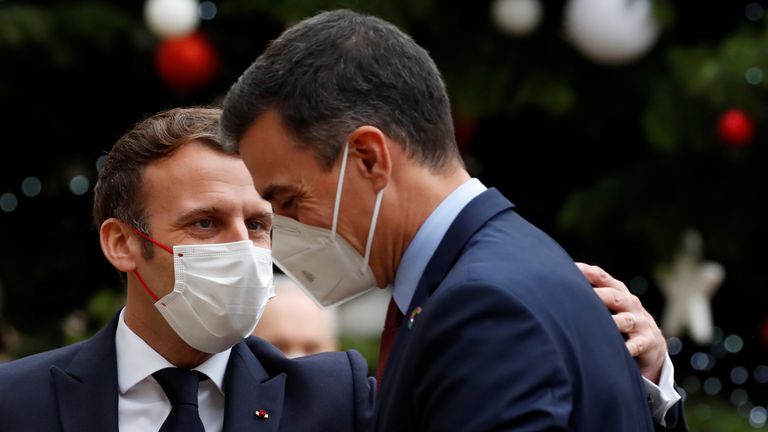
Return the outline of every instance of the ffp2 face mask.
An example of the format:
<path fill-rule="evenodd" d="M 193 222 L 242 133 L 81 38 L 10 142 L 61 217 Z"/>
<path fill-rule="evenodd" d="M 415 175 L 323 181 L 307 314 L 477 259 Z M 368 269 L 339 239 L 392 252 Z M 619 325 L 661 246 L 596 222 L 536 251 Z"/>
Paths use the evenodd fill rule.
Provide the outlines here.
<path fill-rule="evenodd" d="M 343 185 L 348 155 L 348 143 L 344 148 L 334 206 L 332 227 L 329 229 L 307 225 L 287 217 L 274 215 L 272 231 L 273 245 L 272 251 L 275 263 L 278 267 L 300 285 L 320 306 L 327 307 L 337 305 L 361 295 L 375 288 L 377 284 L 369 264 L 372 243 L 384 190 L 377 192 L 366 245 L 365 256 L 361 256 L 352 246 L 337 233 L 337 225 Z"/>

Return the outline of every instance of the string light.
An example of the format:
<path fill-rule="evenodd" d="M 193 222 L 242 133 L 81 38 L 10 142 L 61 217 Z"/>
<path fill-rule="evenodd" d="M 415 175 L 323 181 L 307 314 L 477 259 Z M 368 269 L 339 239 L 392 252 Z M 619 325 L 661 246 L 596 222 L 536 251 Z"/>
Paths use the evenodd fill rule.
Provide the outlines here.
<path fill-rule="evenodd" d="M 41 181 L 37 178 L 33 176 L 29 176 L 22 181 L 21 188 L 23 193 L 28 197 L 32 198 L 37 196 L 41 192 L 42 186 Z"/>
<path fill-rule="evenodd" d="M 667 349 L 668 353 L 672 356 L 679 354 L 682 350 L 683 346 L 682 342 L 679 338 L 675 337 L 671 337 L 667 339 Z"/>
<path fill-rule="evenodd" d="M 743 347 L 743 341 L 741 337 L 737 335 L 730 335 L 725 338 L 724 345 L 725 349 L 730 353 L 738 353 Z"/>
<path fill-rule="evenodd" d="M 745 14 L 748 19 L 752 21 L 757 21 L 761 20 L 764 14 L 764 9 L 762 5 L 756 2 L 752 2 L 745 7 Z"/>
<path fill-rule="evenodd" d="M 705 380 L 703 386 L 704 392 L 709 395 L 713 396 L 719 394 L 722 389 L 722 385 L 720 379 L 716 377 L 710 377 Z"/>
<path fill-rule="evenodd" d="M 217 6 L 213 2 L 209 1 L 205 1 L 200 4 L 198 9 L 199 15 L 201 19 L 206 21 L 211 20 L 217 15 Z"/>
<path fill-rule="evenodd" d="M 763 384 L 768 383 L 768 366 L 764 365 L 758 365 L 753 372 L 753 376 L 756 382 Z"/>
<path fill-rule="evenodd" d="M 750 425 L 754 428 L 762 428 L 765 424 L 768 419 L 768 412 L 764 407 L 760 406 L 755 406 L 757 407 L 752 408 L 749 415 L 749 419 Z"/>
<path fill-rule="evenodd" d="M 745 79 L 749 84 L 753 85 L 757 85 L 762 83 L 764 75 L 762 69 L 755 67 L 750 67 L 745 73 Z"/>
<path fill-rule="evenodd" d="M 0 196 L 0 210 L 1 210 L 7 213 L 13 212 L 17 208 L 18 204 L 18 200 L 16 196 L 12 193 L 5 193 Z"/>
<path fill-rule="evenodd" d="M 749 374 L 746 368 L 741 366 L 738 366 L 731 370 L 730 376 L 731 382 L 737 385 L 742 385 L 748 380 Z"/>
<path fill-rule="evenodd" d="M 95 163 L 96 168 L 99 173 L 102 169 L 107 160 L 108 155 L 100 155 L 102 156 L 98 157 Z"/>
<path fill-rule="evenodd" d="M 76 195 L 83 195 L 88 191 L 89 187 L 89 183 L 88 178 L 82 175 L 74 176 L 70 181 L 69 186 L 71 192 Z"/>

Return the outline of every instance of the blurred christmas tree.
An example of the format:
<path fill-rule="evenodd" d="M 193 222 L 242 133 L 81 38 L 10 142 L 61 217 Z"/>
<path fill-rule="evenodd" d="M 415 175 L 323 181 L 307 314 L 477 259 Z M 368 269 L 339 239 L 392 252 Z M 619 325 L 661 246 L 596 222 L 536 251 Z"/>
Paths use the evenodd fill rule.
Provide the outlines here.
<path fill-rule="evenodd" d="M 5 155 L 0 161 L 0 350 L 19 356 L 89 335 L 121 302 L 119 280 L 101 256 L 95 231 L 89 224 L 90 193 L 101 157 L 122 132 L 144 115 L 176 105 L 216 104 L 240 73 L 285 26 L 325 8 L 349 7 L 394 21 L 430 52 L 444 75 L 453 102 L 459 142 L 473 175 L 510 196 L 522 214 L 561 242 L 575 259 L 599 264 L 627 282 L 654 315 L 661 317 L 665 302 L 656 276 L 671 264 L 685 231 L 694 229 L 701 234 L 704 258 L 721 263 L 726 275 L 711 304 L 715 329 L 710 343 L 699 344 L 684 335 L 670 341 L 677 378 L 693 399 L 688 405 L 693 430 L 738 430 L 765 425 L 768 375 L 768 294 L 762 252 L 767 236 L 768 204 L 762 189 L 768 182 L 768 155 L 765 143 L 768 29 L 762 1 L 685 2 L 634 0 L 520 0 L 470 1 L 400 0 L 393 1 L 243 0 L 192 2 L 199 15 L 190 18 L 178 13 L 159 23 L 145 17 L 142 1 L 54 1 L 29 3 L 0 0 L 0 99 L 5 104 L 2 126 Z M 166 38 L 186 29 L 196 30 L 184 40 Z M 739 413 L 721 422 L 724 413 Z"/>

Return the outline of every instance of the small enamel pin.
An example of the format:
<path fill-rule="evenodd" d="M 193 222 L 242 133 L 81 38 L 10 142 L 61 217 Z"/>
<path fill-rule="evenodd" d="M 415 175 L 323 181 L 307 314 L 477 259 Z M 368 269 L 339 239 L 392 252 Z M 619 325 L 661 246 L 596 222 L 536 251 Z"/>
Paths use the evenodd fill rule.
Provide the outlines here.
<path fill-rule="evenodd" d="M 255 416 L 261 419 L 263 419 L 265 420 L 269 418 L 269 412 L 263 409 L 261 409 L 254 412 Z"/>
<path fill-rule="evenodd" d="M 408 328 L 410 329 L 412 326 L 414 322 L 416 317 L 422 312 L 422 308 L 419 306 L 414 309 L 410 315 L 408 322 Z"/>

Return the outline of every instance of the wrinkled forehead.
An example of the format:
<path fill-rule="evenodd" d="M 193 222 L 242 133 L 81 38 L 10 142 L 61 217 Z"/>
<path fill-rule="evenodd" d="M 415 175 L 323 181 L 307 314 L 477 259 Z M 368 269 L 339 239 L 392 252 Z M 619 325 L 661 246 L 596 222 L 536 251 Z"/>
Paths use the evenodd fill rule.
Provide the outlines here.
<path fill-rule="evenodd" d="M 305 178 L 309 176 L 314 176 L 324 171 L 321 166 L 316 156 L 310 149 L 297 146 L 293 138 L 287 132 L 283 126 L 277 114 L 272 111 L 268 111 L 253 122 L 243 135 L 239 143 L 240 154 L 252 178 L 255 188 L 267 201 L 278 192 L 286 192 L 293 188 Z"/>
<path fill-rule="evenodd" d="M 143 171 L 142 190 L 147 212 L 162 210 L 189 211 L 196 207 L 214 207 L 224 209 L 271 209 L 270 204 L 261 198 L 254 187 L 252 178 L 241 158 L 211 149 L 201 144 L 189 143 L 168 157 L 150 164 Z"/>

